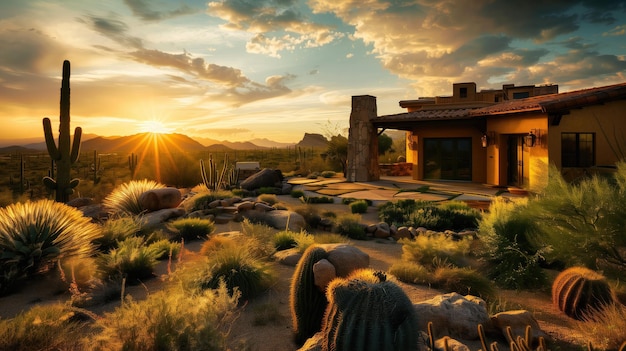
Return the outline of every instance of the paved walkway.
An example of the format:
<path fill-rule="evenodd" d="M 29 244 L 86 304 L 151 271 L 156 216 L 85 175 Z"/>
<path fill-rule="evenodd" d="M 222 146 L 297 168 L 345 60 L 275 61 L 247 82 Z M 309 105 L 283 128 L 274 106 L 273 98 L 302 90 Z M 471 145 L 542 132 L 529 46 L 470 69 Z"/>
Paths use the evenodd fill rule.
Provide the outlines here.
<path fill-rule="evenodd" d="M 440 181 L 417 181 L 407 176 L 393 177 L 384 175 L 380 180 L 371 182 L 346 182 L 345 178 L 320 178 L 316 179 L 300 178 L 293 178 L 289 180 L 290 184 L 294 185 L 295 189 L 303 190 L 307 196 L 331 196 L 339 198 L 346 198 L 367 199 L 375 202 L 390 201 L 402 199 L 409 199 L 435 201 L 455 200 L 468 202 L 482 208 L 487 207 L 494 197 L 499 196 L 513 198 L 520 197 L 520 195 L 511 194 L 504 189 L 481 184 L 466 182 Z"/>

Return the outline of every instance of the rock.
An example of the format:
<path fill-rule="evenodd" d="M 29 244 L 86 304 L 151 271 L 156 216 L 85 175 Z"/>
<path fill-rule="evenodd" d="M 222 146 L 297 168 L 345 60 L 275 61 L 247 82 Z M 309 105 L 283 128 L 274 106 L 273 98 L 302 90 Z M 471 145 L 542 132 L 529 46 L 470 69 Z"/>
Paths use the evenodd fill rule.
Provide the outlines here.
<path fill-rule="evenodd" d="M 485 301 L 477 297 L 469 295 L 465 296 L 455 293 L 448 293 L 450 294 L 439 295 L 429 300 L 413 304 L 417 313 L 420 317 L 419 321 L 418 330 L 427 330 L 427 325 L 429 321 L 433 322 L 433 329 L 436 335 L 447 335 L 451 337 L 466 340 L 473 340 L 478 339 L 477 325 L 481 324 L 487 329 L 492 328 L 492 323 L 486 308 Z"/>
<path fill-rule="evenodd" d="M 169 220 L 169 219 L 181 217 L 181 216 L 185 215 L 185 210 L 182 208 L 170 208 L 168 209 L 163 209 L 147 213 L 142 218 L 142 226 L 147 227 L 151 227 L 156 226 Z"/>
<path fill-rule="evenodd" d="M 273 211 L 269 211 L 264 214 L 265 217 L 268 222 L 267 224 L 277 229 L 283 230 L 287 229 L 291 231 L 299 232 L 306 227 L 306 222 L 303 216 L 295 212 L 290 211 L 286 210 L 275 210 Z"/>
<path fill-rule="evenodd" d="M 182 196 L 180 191 L 176 188 L 169 187 L 167 188 L 155 189 L 144 192 L 139 197 L 139 203 L 141 208 L 150 212 L 166 209 L 176 208 L 182 202 Z"/>
<path fill-rule="evenodd" d="M 321 291 L 325 291 L 326 287 L 331 281 L 337 277 L 335 266 L 326 259 L 322 259 L 313 265 L 313 271 L 315 284 Z"/>
<path fill-rule="evenodd" d="M 328 254 L 327 260 L 335 267 L 336 275 L 340 277 L 345 277 L 355 270 L 369 267 L 369 255 L 365 253 L 356 247 L 348 244 L 324 244 L 319 245 L 326 250 Z"/>
<path fill-rule="evenodd" d="M 248 190 L 253 190 L 258 189 L 264 187 L 277 187 L 282 188 L 283 176 L 281 170 L 276 170 L 265 168 L 251 176 L 246 179 L 240 183 L 241 188 Z"/>
<path fill-rule="evenodd" d="M 372 234 L 378 229 L 378 226 L 375 224 L 369 224 L 366 229 L 366 232 Z"/>
<path fill-rule="evenodd" d="M 208 204 L 209 208 L 213 209 L 219 207 L 221 204 L 221 200 L 218 199 L 213 201 Z"/>
<path fill-rule="evenodd" d="M 408 239 L 412 238 L 411 232 L 410 231 L 408 227 L 403 226 L 399 228 L 398 228 L 396 232 L 393 236 L 394 239 L 399 240 L 403 238 L 407 238 Z"/>
<path fill-rule="evenodd" d="M 289 266 L 295 267 L 299 261 L 301 259 L 302 255 L 297 248 L 291 248 L 293 249 L 282 250 L 275 253 L 274 256 L 275 260 L 280 263 Z"/>
<path fill-rule="evenodd" d="M 233 220 L 234 220 L 234 215 L 230 213 L 221 213 L 217 215 L 216 215 L 214 219 L 214 222 L 217 224 L 224 224 L 228 223 Z"/>
<path fill-rule="evenodd" d="M 258 202 L 254 204 L 254 209 L 261 212 L 266 212 L 275 210 L 275 208 L 265 203 L 261 202 Z"/>
<path fill-rule="evenodd" d="M 241 212 L 254 209 L 255 203 L 256 202 L 250 201 L 244 201 L 237 203 L 235 206 L 239 212 Z"/>
<path fill-rule="evenodd" d="M 471 351 L 469 347 L 468 346 L 453 338 L 447 338 L 447 348 L 445 348 L 445 343 L 444 339 L 446 339 L 445 337 L 443 338 L 437 339 L 435 342 L 435 348 L 438 350 L 459 351 Z"/>
<path fill-rule="evenodd" d="M 79 209 L 83 214 L 86 217 L 92 218 L 96 220 L 104 219 L 108 218 L 108 213 L 106 209 L 100 204 L 91 204 L 93 205 L 89 205 L 81 207 Z"/>
<path fill-rule="evenodd" d="M 491 317 L 493 327 L 499 329 L 505 337 L 507 327 L 511 327 L 514 338 L 518 336 L 524 337 L 527 325 L 531 327 L 533 343 L 537 342 L 540 337 L 547 339 L 550 337 L 542 331 L 537 321 L 529 311 L 523 310 L 513 310 L 511 311 L 501 312 Z"/>
<path fill-rule="evenodd" d="M 391 236 L 391 233 L 390 228 L 388 224 L 384 222 L 381 222 L 376 225 L 376 228 L 374 232 L 373 231 L 373 236 L 377 238 L 387 238 Z"/>
<path fill-rule="evenodd" d="M 81 198 L 76 198 L 69 200 L 66 204 L 66 205 L 77 208 L 85 207 L 86 206 L 91 205 L 94 203 L 94 199 L 83 197 L 79 197 Z"/>
<path fill-rule="evenodd" d="M 281 189 L 281 194 L 285 195 L 290 194 L 293 189 L 293 185 L 288 183 L 283 183 Z"/>
<path fill-rule="evenodd" d="M 325 231 L 331 231 L 333 226 L 333 221 L 329 218 L 320 218 L 318 225 L 318 228 Z"/>

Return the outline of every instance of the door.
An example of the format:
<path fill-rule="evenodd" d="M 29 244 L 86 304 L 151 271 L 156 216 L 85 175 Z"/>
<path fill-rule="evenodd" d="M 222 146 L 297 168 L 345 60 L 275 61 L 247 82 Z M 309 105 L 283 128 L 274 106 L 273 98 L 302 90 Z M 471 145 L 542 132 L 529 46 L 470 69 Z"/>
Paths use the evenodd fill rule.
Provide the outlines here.
<path fill-rule="evenodd" d="M 508 175 L 508 185 L 520 187 L 528 183 L 528 169 L 529 152 L 528 147 L 525 146 L 524 139 L 525 134 L 516 135 L 508 135 L 507 154 L 508 165 L 507 169 Z"/>

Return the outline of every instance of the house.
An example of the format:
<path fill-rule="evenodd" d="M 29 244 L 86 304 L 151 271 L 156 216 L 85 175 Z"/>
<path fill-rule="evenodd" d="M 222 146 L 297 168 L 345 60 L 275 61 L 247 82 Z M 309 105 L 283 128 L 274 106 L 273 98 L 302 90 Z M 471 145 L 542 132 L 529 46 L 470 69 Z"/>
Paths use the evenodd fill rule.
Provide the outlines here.
<path fill-rule="evenodd" d="M 477 91 L 475 82 L 453 84 L 453 96 L 400 101 L 400 106 L 408 110 L 404 113 L 376 117 L 375 98 L 370 96 L 354 96 L 350 127 L 351 139 L 367 139 L 371 151 L 378 130 L 395 129 L 407 131 L 407 161 L 413 164 L 412 177 L 417 180 L 445 180 L 468 181 L 498 186 L 514 186 L 528 188 L 541 185 L 546 180 L 547 164 L 554 164 L 565 176 L 570 178 L 614 166 L 617 161 L 626 157 L 626 83 L 560 93 L 557 85 L 531 86 L 504 85 L 502 89 Z M 370 156 L 363 156 L 368 145 L 357 145 L 355 140 L 348 144 L 353 148 L 352 157 L 349 150 L 348 180 L 359 181 L 376 179 L 376 172 L 363 176 L 357 165 L 371 165 Z M 363 122 L 371 124 L 371 129 L 364 129 Z M 350 173 L 350 162 L 356 166 Z M 364 103 L 368 108 L 358 107 Z"/>

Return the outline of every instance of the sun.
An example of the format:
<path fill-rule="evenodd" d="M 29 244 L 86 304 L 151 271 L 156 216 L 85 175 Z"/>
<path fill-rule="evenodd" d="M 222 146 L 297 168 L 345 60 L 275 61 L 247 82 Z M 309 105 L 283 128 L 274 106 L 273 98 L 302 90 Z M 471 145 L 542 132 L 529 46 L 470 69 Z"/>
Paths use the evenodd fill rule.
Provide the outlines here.
<path fill-rule="evenodd" d="M 173 129 L 166 126 L 163 122 L 156 120 L 150 120 L 139 123 L 138 128 L 139 132 L 144 133 L 160 134 L 164 134 L 171 133 Z"/>

